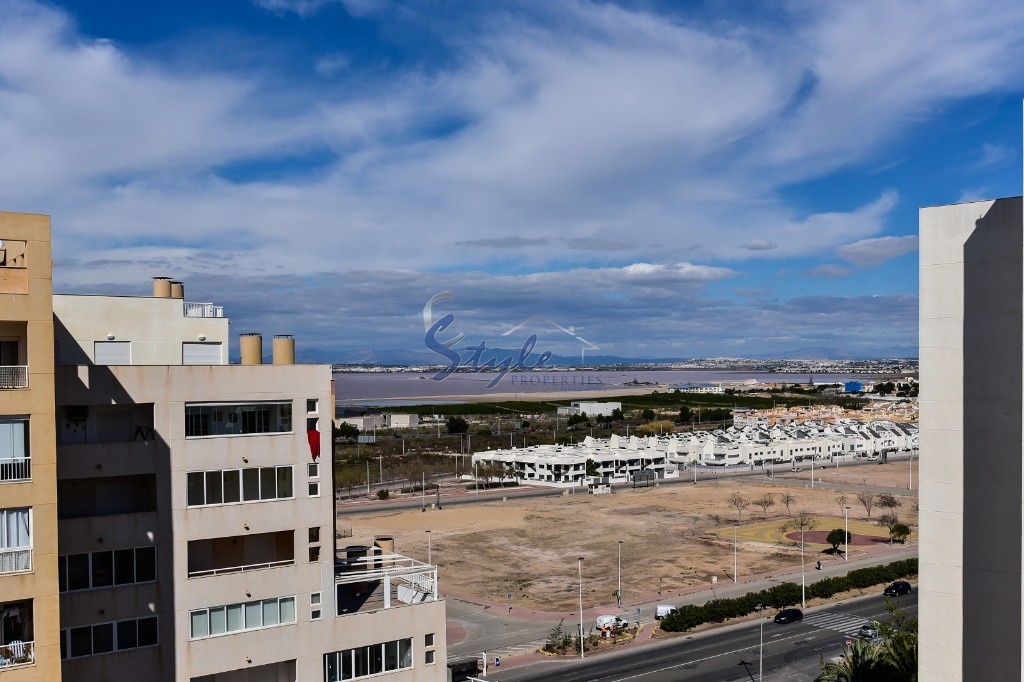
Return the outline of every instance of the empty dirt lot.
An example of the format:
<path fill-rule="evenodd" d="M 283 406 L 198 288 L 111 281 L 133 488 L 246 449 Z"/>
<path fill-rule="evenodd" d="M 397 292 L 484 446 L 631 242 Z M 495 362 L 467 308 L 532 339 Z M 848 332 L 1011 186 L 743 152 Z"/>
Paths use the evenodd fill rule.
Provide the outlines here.
<path fill-rule="evenodd" d="M 843 527 L 842 507 L 836 497 L 846 494 L 854 540 L 851 557 L 881 543 L 856 541 L 858 535 L 888 536 L 886 530 L 870 523 L 856 492 L 779 486 L 748 478 L 618 491 L 608 495 L 579 495 L 450 507 L 441 510 L 388 512 L 346 517 L 353 529 L 352 545 L 372 541 L 374 535 L 394 535 L 397 552 L 426 561 L 427 533 L 430 529 L 432 561 L 440 567 L 442 593 L 503 602 L 511 592 L 517 606 L 552 612 L 574 610 L 578 597 L 577 557 L 584 556 L 584 608 L 614 603 L 617 574 L 617 541 L 622 540 L 622 586 L 625 600 L 653 599 L 692 586 L 733 579 L 733 523 L 738 513 L 727 499 L 737 491 L 749 502 L 771 493 L 775 504 L 767 509 L 767 523 L 761 507 L 751 504 L 742 512 L 738 538 L 739 576 L 765 575 L 799 568 L 799 545 L 784 538 L 778 526 L 804 509 L 819 518 L 818 531 Z M 907 464 L 822 470 L 821 477 L 828 481 L 896 487 L 907 475 Z M 900 520 L 917 530 L 916 497 L 902 496 L 897 510 Z M 825 546 L 806 544 L 807 562 L 842 560 L 824 552 Z M 794 496 L 788 512 L 781 499 L 786 492 Z M 873 507 L 873 519 L 889 510 Z"/>

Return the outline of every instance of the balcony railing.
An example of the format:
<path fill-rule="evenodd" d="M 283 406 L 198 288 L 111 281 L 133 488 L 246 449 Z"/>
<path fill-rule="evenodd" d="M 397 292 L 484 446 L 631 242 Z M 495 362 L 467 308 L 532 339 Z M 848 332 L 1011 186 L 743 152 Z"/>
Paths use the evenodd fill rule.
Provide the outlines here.
<path fill-rule="evenodd" d="M 17 458 L 0 458 L 0 482 L 26 481 L 31 479 L 31 460 L 27 457 L 19 457 Z"/>
<path fill-rule="evenodd" d="M 15 548 L 13 549 L 0 549 L 0 574 L 29 571 L 32 567 L 32 552 L 31 548 Z"/>
<path fill-rule="evenodd" d="M 4 645 L 0 645 L 0 674 L 10 669 L 20 666 L 34 664 L 34 641 L 14 641 Z"/>
<path fill-rule="evenodd" d="M 294 559 L 282 560 L 248 565 L 196 571 L 192 571 L 187 574 L 189 578 L 201 577 L 226 574 L 238 572 L 247 572 L 295 564 Z"/>
<path fill-rule="evenodd" d="M 210 303 L 184 302 L 184 317 L 211 318 L 220 318 L 224 317 L 224 311 L 223 306 L 216 306 Z"/>
<path fill-rule="evenodd" d="M 27 388 L 29 379 L 28 372 L 28 366 L 0 365 L 0 389 L 20 389 Z"/>

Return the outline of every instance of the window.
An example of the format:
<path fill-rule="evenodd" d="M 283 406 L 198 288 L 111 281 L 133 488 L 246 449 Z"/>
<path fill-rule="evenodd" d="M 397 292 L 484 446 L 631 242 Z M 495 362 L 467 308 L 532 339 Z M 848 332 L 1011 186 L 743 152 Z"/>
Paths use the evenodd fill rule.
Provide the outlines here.
<path fill-rule="evenodd" d="M 310 594 L 310 604 L 311 608 L 310 615 L 310 620 L 319 620 L 322 615 L 322 611 L 321 607 L 322 597 L 320 592 L 314 592 Z"/>
<path fill-rule="evenodd" d="M 32 540 L 31 535 L 31 508 L 11 508 L 9 509 L 0 509 L 0 574 L 32 570 L 31 557 Z"/>
<path fill-rule="evenodd" d="M 434 647 L 434 633 L 429 633 L 424 636 L 424 643 L 425 647 Z"/>
<path fill-rule="evenodd" d="M 431 665 L 435 662 L 434 639 L 434 633 L 428 633 L 424 635 L 425 659 L 425 665 Z"/>
<path fill-rule="evenodd" d="M 156 549 L 152 546 L 62 556 L 58 557 L 59 590 L 63 592 L 101 588 L 139 583 L 152 582 L 156 580 Z"/>
<path fill-rule="evenodd" d="M 155 646 L 158 642 L 157 616 L 110 622 L 67 629 L 60 632 L 61 652 L 61 659 L 89 656 L 144 647 Z"/>
<path fill-rule="evenodd" d="M 318 562 L 320 559 L 320 546 L 309 547 L 309 562 Z"/>
<path fill-rule="evenodd" d="M 292 466 L 242 468 L 240 469 L 188 472 L 186 487 L 187 506 L 205 506 L 294 498 L 293 483 L 293 470 Z"/>
<path fill-rule="evenodd" d="M 30 472 L 29 441 L 28 437 L 29 431 L 27 419 L 0 419 L 0 482 L 26 480 L 31 478 Z"/>
<path fill-rule="evenodd" d="M 307 413 L 314 414 L 318 413 L 318 399 L 307 399 L 306 404 L 306 409 Z"/>
<path fill-rule="evenodd" d="M 433 650 L 425 651 L 425 664 L 430 665 L 434 663 L 434 657 L 435 653 Z"/>
<path fill-rule="evenodd" d="M 319 463 L 307 463 L 307 478 L 314 479 L 319 477 Z"/>
<path fill-rule="evenodd" d="M 349 680 L 412 667 L 412 638 L 407 638 L 325 654 L 324 659 L 326 680 Z"/>
<path fill-rule="evenodd" d="M 320 541 L 320 527 L 312 527 L 314 528 L 309 528 L 308 533 L 309 543 L 316 543 Z"/>
<path fill-rule="evenodd" d="M 308 483 L 308 497 L 320 497 L 320 485 L 319 481 L 312 481 Z"/>
<path fill-rule="evenodd" d="M 291 431 L 292 402 L 234 403 L 211 403 L 189 404 L 185 405 L 185 437 L 223 436 L 268 433 L 283 433 Z"/>
<path fill-rule="evenodd" d="M 201 609 L 190 612 L 189 617 L 191 639 L 199 639 L 246 630 L 251 630 L 295 623 L 295 597 L 290 596 Z"/>

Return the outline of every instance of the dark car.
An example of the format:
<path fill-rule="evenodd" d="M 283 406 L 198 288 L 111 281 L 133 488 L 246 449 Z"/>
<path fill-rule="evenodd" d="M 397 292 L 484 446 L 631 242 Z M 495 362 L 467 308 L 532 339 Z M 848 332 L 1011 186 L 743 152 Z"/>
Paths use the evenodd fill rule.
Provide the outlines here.
<path fill-rule="evenodd" d="M 909 582 L 905 581 L 896 581 L 885 588 L 883 594 L 887 596 L 892 596 L 896 597 L 911 593 L 912 588 Z"/>
<path fill-rule="evenodd" d="M 775 617 L 773 622 L 777 623 L 788 623 L 802 620 L 803 614 L 800 609 L 792 608 L 788 609 L 781 610 Z"/>

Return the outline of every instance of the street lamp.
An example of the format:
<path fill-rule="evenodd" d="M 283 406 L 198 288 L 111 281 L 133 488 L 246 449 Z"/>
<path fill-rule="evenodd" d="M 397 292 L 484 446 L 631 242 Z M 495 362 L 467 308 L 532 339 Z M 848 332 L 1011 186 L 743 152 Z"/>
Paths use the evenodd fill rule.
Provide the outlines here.
<path fill-rule="evenodd" d="M 623 541 L 619 540 L 617 543 L 618 555 L 618 577 L 617 600 L 618 608 L 621 609 L 622 603 L 621 570 L 621 552 Z"/>
<path fill-rule="evenodd" d="M 738 567 L 737 544 L 737 535 L 738 523 L 734 525 L 734 583 L 738 583 Z"/>
<path fill-rule="evenodd" d="M 426 530 L 427 537 L 428 541 L 428 564 L 432 566 L 431 543 L 431 530 Z"/>
<path fill-rule="evenodd" d="M 844 521 L 845 533 L 844 538 L 845 544 L 844 557 L 844 561 L 848 560 L 849 541 L 848 520 L 848 512 L 851 506 L 845 506 L 844 511 Z"/>
<path fill-rule="evenodd" d="M 758 614 L 760 626 L 759 649 L 759 674 L 758 678 L 760 682 L 763 680 L 763 627 L 764 619 L 761 612 L 766 608 L 763 604 L 758 604 L 755 608 Z"/>
<path fill-rule="evenodd" d="M 801 600 L 801 608 L 806 608 L 805 589 L 805 569 L 806 565 L 804 557 L 804 535 L 805 525 L 802 519 L 801 522 Z"/>
<path fill-rule="evenodd" d="M 582 563 L 585 557 L 578 557 L 579 577 L 579 598 L 580 620 L 580 649 L 581 659 L 585 658 L 584 653 L 585 653 L 583 612 L 582 599 L 583 592 L 582 573 Z"/>

